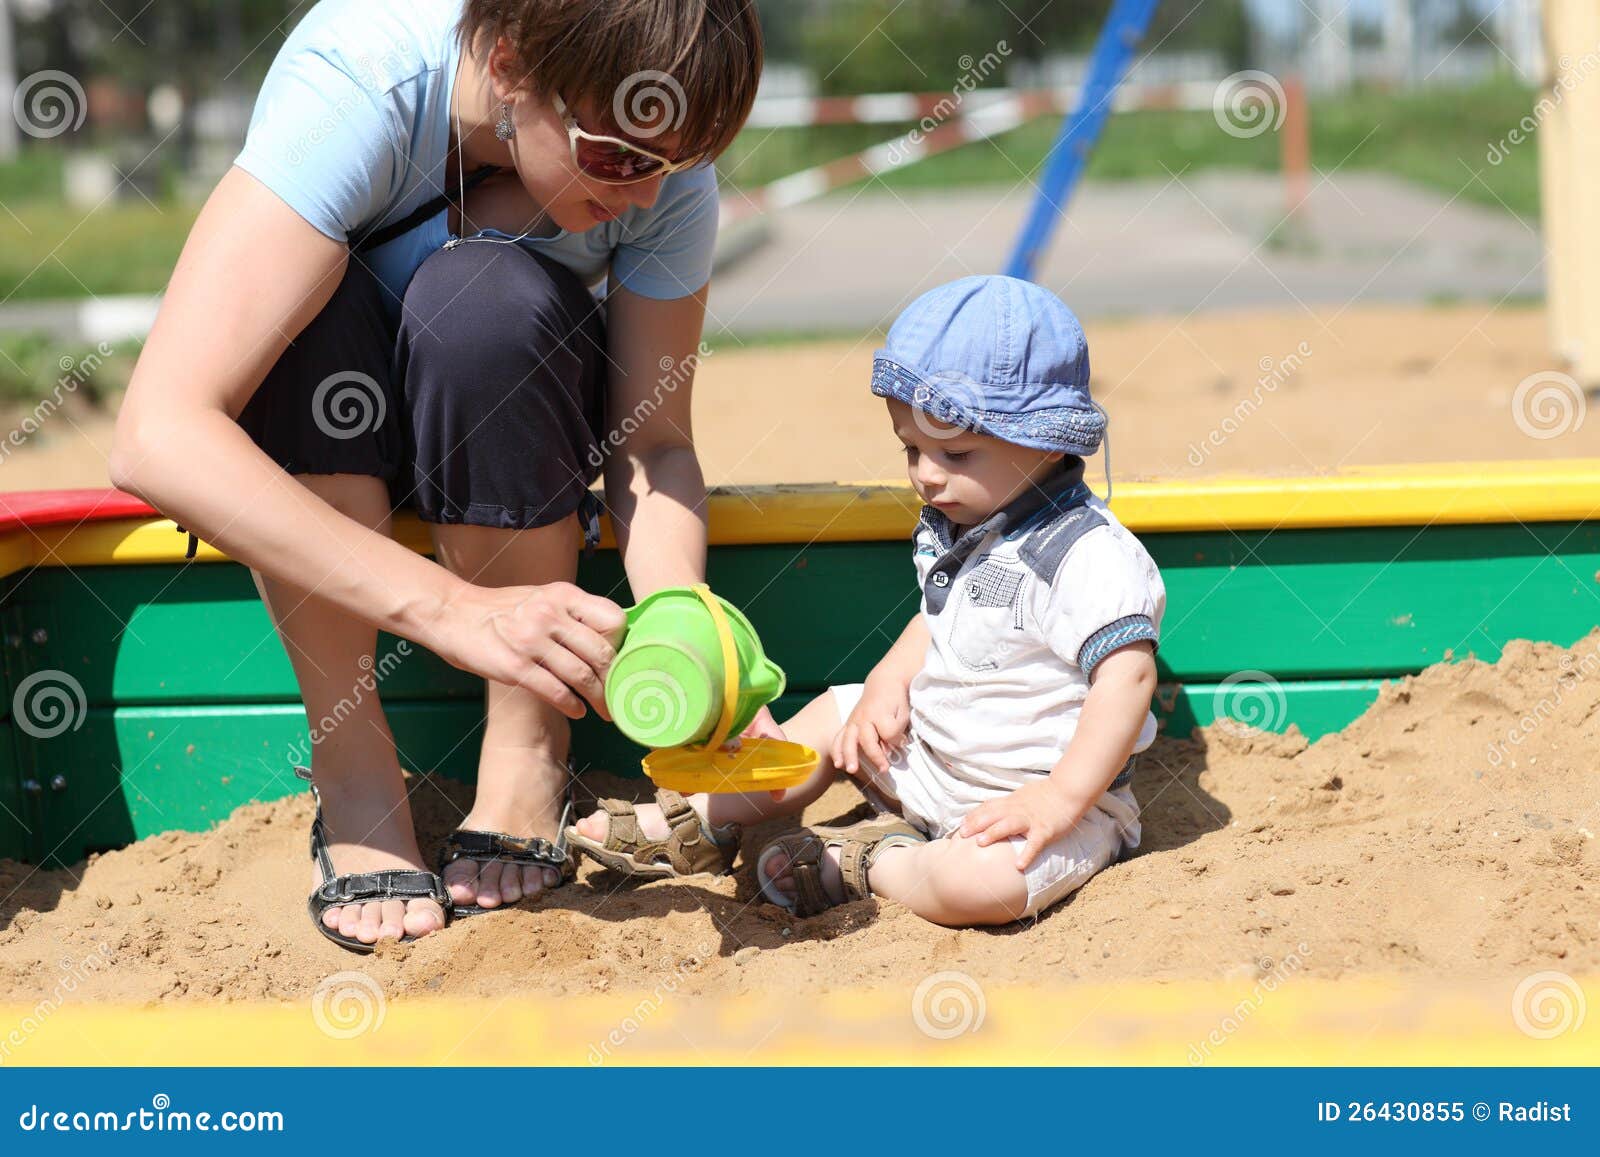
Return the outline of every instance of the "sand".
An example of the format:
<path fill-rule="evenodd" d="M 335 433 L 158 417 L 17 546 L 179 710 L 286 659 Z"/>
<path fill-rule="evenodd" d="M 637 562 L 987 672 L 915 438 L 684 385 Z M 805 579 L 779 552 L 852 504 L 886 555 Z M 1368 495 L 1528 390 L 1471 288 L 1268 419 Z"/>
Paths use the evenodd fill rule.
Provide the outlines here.
<path fill-rule="evenodd" d="M 1572 649 L 1513 643 L 1495 666 L 1463 661 L 1390 686 L 1363 719 L 1317 743 L 1213 727 L 1188 738 L 1163 738 L 1143 762 L 1137 791 L 1146 814 L 1144 846 L 1030 928 L 948 932 L 873 900 L 800 923 L 757 899 L 748 867 L 725 881 L 629 885 L 592 865 L 554 896 L 362 961 L 317 937 L 304 916 L 308 796 L 245 807 L 208 834 L 169 833 L 56 873 L 0 861 L 0 1001 L 31 1001 L 69 974 L 80 998 L 125 1001 L 304 999 L 328 973 L 359 965 L 392 997 L 673 988 L 703 993 L 823 990 L 888 984 L 954 966 L 986 982 L 1046 984 L 1143 978 L 1247 978 L 1286 968 L 1326 977 L 1393 973 L 1460 978 L 1600 969 L 1600 783 L 1591 758 L 1600 737 L 1600 635 Z M 1465 306 L 1089 321 L 1098 395 L 1112 412 L 1117 477 L 1185 477 L 1218 472 L 1310 473 L 1350 464 L 1596 455 L 1600 423 L 1569 420 L 1553 433 L 1514 408 L 1519 382 L 1554 367 L 1540 310 Z M 705 361 L 696 390 L 696 432 L 709 482 L 739 484 L 898 477 L 902 458 L 865 383 L 875 338 L 716 352 Z M 0 464 L 0 488 L 104 485 L 112 416 L 70 408 Z M 430 778 L 415 784 L 414 799 L 427 853 L 467 807 L 466 789 Z M 836 818 L 859 804 L 853 788 L 841 784 L 809 812 L 811 822 Z M 640 782 L 595 779 L 593 790 L 639 792 Z M 747 855 L 775 831 L 747 832 Z"/>
<path fill-rule="evenodd" d="M 1600 631 L 1571 648 L 1513 642 L 1496 665 L 1467 660 L 1391 684 L 1362 719 L 1316 743 L 1217 724 L 1186 739 L 1162 738 L 1143 762 L 1136 790 L 1144 809 L 1144 845 L 1030 926 L 956 932 L 926 924 L 895 904 L 868 899 L 802 922 L 758 900 L 747 858 L 734 876 L 711 882 L 628 884 L 587 861 L 577 881 L 540 902 L 461 922 L 413 946 L 388 946 L 363 961 L 317 937 L 303 912 L 309 796 L 247 806 L 207 834 L 168 833 L 56 873 L 0 861 L 0 1001 L 30 1002 L 70 972 L 77 999 L 142 1002 L 306 999 L 327 974 L 359 966 L 394 1000 L 423 995 L 557 994 L 660 988 L 703 994 L 899 986 L 934 969 L 960 969 L 983 983 L 1066 985 L 1078 980 L 1249 978 L 1290 971 L 1327 978 L 1380 974 L 1467 981 L 1553 968 L 1580 975 L 1600 969 L 1600 786 L 1592 756 L 1600 742 Z M 416 783 L 417 816 L 429 851 L 467 802 L 458 786 Z M 860 797 L 841 784 L 807 814 L 814 822 L 852 811 Z M 747 832 L 746 857 L 775 829 Z"/>
<path fill-rule="evenodd" d="M 1115 478 L 1187 478 L 1225 472 L 1320 474 L 1347 465 L 1600 455 L 1600 421 L 1583 422 L 1586 400 L 1561 382 L 1529 388 L 1517 404 L 1519 385 L 1532 376 L 1557 370 L 1542 309 L 1523 306 L 1460 305 L 1436 308 L 1359 306 L 1343 310 L 1216 313 L 1185 318 L 1088 319 L 1096 396 L 1111 413 Z M 903 458 L 878 402 L 866 388 L 880 334 L 854 340 L 714 350 L 701 364 L 695 384 L 694 431 L 707 480 L 713 485 L 903 478 Z M 104 485 L 114 418 L 72 404 L 18 450 L 0 460 L 0 489 Z M 0 428 L 14 427 L 16 415 L 0 415 Z"/>

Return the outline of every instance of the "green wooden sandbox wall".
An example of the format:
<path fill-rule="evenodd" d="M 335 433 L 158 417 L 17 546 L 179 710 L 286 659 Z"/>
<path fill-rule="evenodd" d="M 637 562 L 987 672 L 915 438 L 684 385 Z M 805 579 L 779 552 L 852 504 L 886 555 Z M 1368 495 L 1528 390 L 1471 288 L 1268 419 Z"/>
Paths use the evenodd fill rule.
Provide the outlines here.
<path fill-rule="evenodd" d="M 57 865 L 170 828 L 204 830 L 242 804 L 299 790 L 291 774 L 292 753 L 305 750 L 307 729 L 289 664 L 244 569 L 233 563 L 35 569 L 0 580 L 5 692 L 0 727 L 0 856 Z M 1169 597 L 1160 657 L 1163 686 L 1157 708 L 1167 730 L 1180 734 L 1215 718 L 1221 684 L 1246 672 L 1270 673 L 1283 690 L 1264 721 L 1319 736 L 1343 726 L 1369 706 L 1382 682 L 1447 658 L 1497 659 L 1505 641 L 1523 637 L 1569 645 L 1600 621 L 1600 526 L 1589 522 L 1142 535 L 1164 572 Z M 779 718 L 831 683 L 860 680 L 917 607 L 907 544 L 899 541 L 713 547 L 709 579 L 717 590 L 747 612 L 790 680 Z M 380 646 L 381 691 L 405 768 L 471 779 L 482 725 L 482 683 L 419 649 L 390 659 L 397 640 L 385 637 Z M 574 728 L 578 766 L 636 771 L 639 751 L 592 718 Z M 70 725 L 17 725 L 18 701 L 61 686 Z M 591 590 L 625 592 L 618 558 L 606 551 L 583 563 L 579 580 Z"/>

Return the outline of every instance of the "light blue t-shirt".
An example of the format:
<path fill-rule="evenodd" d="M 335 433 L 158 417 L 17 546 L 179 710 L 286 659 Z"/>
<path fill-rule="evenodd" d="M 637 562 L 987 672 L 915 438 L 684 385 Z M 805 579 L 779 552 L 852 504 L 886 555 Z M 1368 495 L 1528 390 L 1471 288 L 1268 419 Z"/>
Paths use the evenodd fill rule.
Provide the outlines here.
<path fill-rule="evenodd" d="M 320 0 L 294 29 L 276 56 L 259 95 L 245 144 L 235 163 L 264 183 L 321 233 L 349 244 L 403 218 L 439 195 L 445 185 L 452 89 L 461 49 L 456 35 L 462 0 Z M 629 290 L 654 299 L 682 298 L 698 291 L 709 280 L 718 218 L 715 174 L 710 164 L 669 174 L 651 208 L 633 208 L 582 233 L 562 231 L 520 243 L 563 263 L 591 287 L 610 275 Z M 399 301 L 418 265 L 451 238 L 445 209 L 418 227 L 360 257 Z"/>

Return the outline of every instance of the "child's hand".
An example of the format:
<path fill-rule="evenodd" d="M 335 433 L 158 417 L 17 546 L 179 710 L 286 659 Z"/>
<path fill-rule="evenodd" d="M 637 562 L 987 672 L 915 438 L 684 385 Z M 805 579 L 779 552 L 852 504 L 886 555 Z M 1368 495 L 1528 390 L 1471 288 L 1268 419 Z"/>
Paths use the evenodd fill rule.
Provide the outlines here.
<path fill-rule="evenodd" d="M 861 755 L 881 773 L 887 773 L 891 756 L 903 747 L 909 732 L 909 694 L 905 688 L 875 683 L 869 677 L 861 699 L 835 737 L 832 752 L 833 765 L 853 776 L 859 775 Z"/>
<path fill-rule="evenodd" d="M 750 724 L 739 736 L 730 738 L 723 743 L 721 750 L 725 752 L 736 752 L 742 749 L 742 740 L 746 738 L 786 740 L 786 736 L 773 717 L 768 707 L 762 706 Z M 782 800 L 787 792 L 782 789 L 768 792 L 773 800 Z"/>
<path fill-rule="evenodd" d="M 1017 835 L 1026 836 L 1017 856 L 1017 870 L 1025 872 L 1044 848 L 1071 830 L 1087 809 L 1055 777 L 1047 777 L 1026 785 L 1002 797 L 988 801 L 968 814 L 957 834 L 961 837 L 975 837 L 979 846 L 987 846 Z"/>
<path fill-rule="evenodd" d="M 764 705 L 758 712 L 748 727 L 741 733 L 742 737 L 753 738 L 768 738 L 780 740 L 785 740 L 786 736 L 773 717 L 769 708 Z"/>

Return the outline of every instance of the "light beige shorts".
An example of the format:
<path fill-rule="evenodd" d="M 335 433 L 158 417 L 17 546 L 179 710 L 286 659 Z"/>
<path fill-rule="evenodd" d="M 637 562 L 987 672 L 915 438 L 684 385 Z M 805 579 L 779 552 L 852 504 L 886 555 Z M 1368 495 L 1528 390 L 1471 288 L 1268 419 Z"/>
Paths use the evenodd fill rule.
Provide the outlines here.
<path fill-rule="evenodd" d="M 860 781 L 881 806 L 897 812 L 932 839 L 953 836 L 969 812 L 989 800 L 1008 794 L 1039 776 L 1039 772 L 994 769 L 983 775 L 984 782 L 973 782 L 949 766 L 914 736 L 891 760 L 887 776 L 868 767 Z M 1138 807 L 1129 784 L 1107 790 L 1071 831 L 1046 847 L 1025 872 L 1028 902 L 1024 917 L 1033 916 L 1066 897 L 1124 853 L 1140 845 L 1141 829 Z M 863 683 L 831 687 L 841 721 L 848 718 L 863 694 Z M 1012 845 L 1021 848 L 1023 837 L 1011 837 Z"/>

